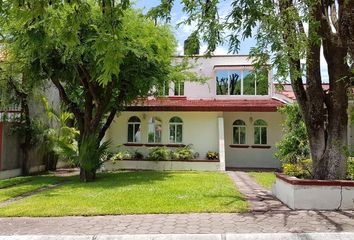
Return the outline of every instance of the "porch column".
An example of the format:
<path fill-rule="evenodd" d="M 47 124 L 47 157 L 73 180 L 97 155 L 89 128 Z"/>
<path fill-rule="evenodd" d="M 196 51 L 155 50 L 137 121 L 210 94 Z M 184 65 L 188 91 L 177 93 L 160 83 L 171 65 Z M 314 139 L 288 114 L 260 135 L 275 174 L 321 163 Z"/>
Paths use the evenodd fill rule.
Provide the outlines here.
<path fill-rule="evenodd" d="M 219 157 L 220 165 L 219 170 L 221 171 L 225 171 L 225 149 L 224 132 L 224 121 L 223 117 L 218 117 L 218 121 L 219 139 Z"/>

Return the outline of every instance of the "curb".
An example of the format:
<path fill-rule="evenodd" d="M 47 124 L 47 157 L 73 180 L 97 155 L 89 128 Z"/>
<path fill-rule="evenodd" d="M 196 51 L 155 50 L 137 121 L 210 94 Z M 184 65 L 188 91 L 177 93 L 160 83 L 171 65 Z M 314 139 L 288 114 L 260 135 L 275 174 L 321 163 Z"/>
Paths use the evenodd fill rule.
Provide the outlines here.
<path fill-rule="evenodd" d="M 20 235 L 4 236 L 0 236 L 0 240 L 354 240 L 354 232 L 342 232 L 340 233 L 280 233 L 248 234 L 164 234 L 130 235 Z"/>

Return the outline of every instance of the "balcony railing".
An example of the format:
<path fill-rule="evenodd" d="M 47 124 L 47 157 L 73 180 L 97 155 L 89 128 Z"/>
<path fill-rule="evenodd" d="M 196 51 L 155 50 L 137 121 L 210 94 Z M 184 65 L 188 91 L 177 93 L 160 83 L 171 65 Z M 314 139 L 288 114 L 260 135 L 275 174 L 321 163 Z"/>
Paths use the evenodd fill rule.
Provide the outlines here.
<path fill-rule="evenodd" d="M 5 107 L 0 108 L 0 122 L 11 122 L 18 121 L 21 116 L 22 110 L 20 106 L 18 105 L 13 104 Z"/>

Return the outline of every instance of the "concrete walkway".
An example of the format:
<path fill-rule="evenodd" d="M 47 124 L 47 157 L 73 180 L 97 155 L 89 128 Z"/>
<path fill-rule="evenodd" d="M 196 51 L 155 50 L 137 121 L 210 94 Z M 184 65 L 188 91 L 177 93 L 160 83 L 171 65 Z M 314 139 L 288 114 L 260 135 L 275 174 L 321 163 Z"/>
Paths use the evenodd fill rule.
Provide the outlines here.
<path fill-rule="evenodd" d="M 281 233 L 283 234 L 203 234 L 199 235 L 181 234 L 170 234 L 148 235 L 84 235 L 76 236 L 78 235 L 55 236 L 35 236 L 31 235 L 13 236 L 0 236 L 0 240 L 6 240 L 10 239 L 19 240 L 354 240 L 354 233 L 317 233 L 295 234 Z"/>
<path fill-rule="evenodd" d="M 172 214 L 126 215 L 116 216 L 78 217 L 30 218 L 26 217 L 16 218 L 0 218 L 0 235 L 102 235 L 107 234 L 111 235 L 122 234 L 213 234 L 236 233 L 281 233 L 286 232 L 299 233 L 322 232 L 354 232 L 354 212 L 336 212 L 324 211 L 320 212 L 308 211 L 285 211 L 283 212 L 264 212 L 242 213 L 228 213 Z"/>
<path fill-rule="evenodd" d="M 246 199 L 249 203 L 252 211 L 260 212 L 275 211 L 289 211 L 290 209 L 272 195 L 272 193 L 268 190 L 259 185 L 256 181 L 245 172 L 239 171 L 227 171 L 228 174 L 234 182 L 239 191 L 244 195 Z"/>

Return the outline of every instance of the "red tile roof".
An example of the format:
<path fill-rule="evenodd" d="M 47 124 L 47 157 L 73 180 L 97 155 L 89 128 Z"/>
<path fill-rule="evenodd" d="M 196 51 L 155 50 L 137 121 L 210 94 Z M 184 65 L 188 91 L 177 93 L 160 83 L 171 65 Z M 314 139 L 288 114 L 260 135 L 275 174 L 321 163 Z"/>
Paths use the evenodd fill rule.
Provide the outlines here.
<path fill-rule="evenodd" d="M 125 111 L 199 111 L 203 112 L 207 111 L 211 111 L 236 112 L 234 111 L 243 112 L 273 112 L 277 111 L 277 108 L 283 105 L 281 101 L 271 98 L 259 100 L 247 99 L 230 99 L 226 100 L 216 99 L 188 99 L 178 97 L 180 98 L 161 98 L 139 101 L 134 104 L 130 106 L 126 107 Z"/>

